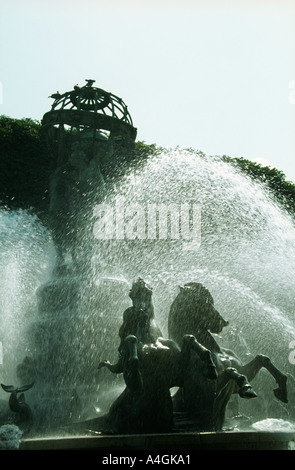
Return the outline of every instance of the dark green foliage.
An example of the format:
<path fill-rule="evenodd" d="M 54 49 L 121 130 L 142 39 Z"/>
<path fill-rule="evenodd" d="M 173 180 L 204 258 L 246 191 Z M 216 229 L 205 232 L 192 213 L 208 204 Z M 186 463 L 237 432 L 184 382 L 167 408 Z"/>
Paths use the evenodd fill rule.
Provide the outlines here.
<path fill-rule="evenodd" d="M 277 200 L 281 204 L 293 215 L 295 215 L 295 185 L 291 182 L 287 181 L 284 173 L 278 169 L 267 166 L 262 166 L 261 164 L 253 162 L 243 158 L 231 158 L 227 156 L 223 156 L 222 159 L 227 162 L 233 165 L 248 175 L 255 180 L 260 181 L 270 192 Z"/>
<path fill-rule="evenodd" d="M 8 208 L 15 209 L 13 208 L 31 209 L 39 215 L 45 215 L 48 209 L 49 159 L 45 143 L 42 137 L 41 124 L 30 119 L 12 119 L 3 115 L 0 118 L 0 204 Z"/>
<path fill-rule="evenodd" d="M 143 141 L 137 141 L 135 144 L 135 154 L 137 158 L 144 159 L 148 158 L 149 156 L 158 154 L 165 150 L 161 147 L 157 147 L 156 144 L 147 144 Z"/>

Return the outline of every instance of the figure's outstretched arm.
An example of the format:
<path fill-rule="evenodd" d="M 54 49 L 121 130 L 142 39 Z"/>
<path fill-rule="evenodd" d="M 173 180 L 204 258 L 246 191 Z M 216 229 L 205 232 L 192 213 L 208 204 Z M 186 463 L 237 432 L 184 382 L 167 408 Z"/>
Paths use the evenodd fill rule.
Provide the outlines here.
<path fill-rule="evenodd" d="M 99 363 L 98 369 L 100 369 L 104 367 L 108 368 L 112 373 L 117 373 L 115 374 L 123 373 L 123 366 L 121 361 L 119 361 L 115 364 L 113 364 L 108 361 L 103 361 Z"/>

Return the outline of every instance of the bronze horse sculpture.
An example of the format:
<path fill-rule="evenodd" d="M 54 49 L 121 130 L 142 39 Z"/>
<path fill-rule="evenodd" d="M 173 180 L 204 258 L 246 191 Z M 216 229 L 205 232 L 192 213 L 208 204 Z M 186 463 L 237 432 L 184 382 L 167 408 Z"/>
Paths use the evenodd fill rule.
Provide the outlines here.
<path fill-rule="evenodd" d="M 168 322 L 169 337 L 180 345 L 185 334 L 193 334 L 202 345 L 210 350 L 217 372 L 217 380 L 209 381 L 197 371 L 195 363 L 189 377 L 190 379 L 184 388 L 179 391 L 178 397 L 175 401 L 180 408 L 199 419 L 201 430 L 220 431 L 224 423 L 227 404 L 232 394 L 239 393 L 242 398 L 250 398 L 255 397 L 255 393 L 244 380 L 247 376 L 247 382 L 252 381 L 262 367 L 268 370 L 278 384 L 278 388 L 274 389 L 274 394 L 281 402 L 288 403 L 286 382 L 288 377 L 278 370 L 267 356 L 259 354 L 247 364 L 243 364 L 237 356 L 231 351 L 220 347 L 212 334 L 221 332 L 228 324 L 215 308 L 213 298 L 208 289 L 199 283 L 192 282 L 184 285 L 172 304 L 170 310 Z"/>
<path fill-rule="evenodd" d="M 132 286 L 129 296 L 134 304 L 123 313 L 123 323 L 120 329 L 119 334 L 121 340 L 119 348 L 119 359 L 116 364 L 112 364 L 107 361 L 100 362 L 99 368 L 106 367 L 113 373 L 123 373 L 126 386 L 125 390 L 112 405 L 105 421 L 105 426 L 110 432 L 123 433 L 158 432 L 170 432 L 173 428 L 173 403 L 170 391 L 171 387 L 180 387 L 186 390 L 191 386 L 191 375 L 197 375 L 198 379 L 214 382 L 217 377 L 216 368 L 211 356 L 210 350 L 202 345 L 192 333 L 184 334 L 181 340 L 181 346 L 171 339 L 164 339 L 155 321 L 152 300 L 152 290 L 140 277 Z M 240 396 L 257 396 L 246 378 L 238 373 Z M 197 370 L 193 369 L 197 364 Z"/>

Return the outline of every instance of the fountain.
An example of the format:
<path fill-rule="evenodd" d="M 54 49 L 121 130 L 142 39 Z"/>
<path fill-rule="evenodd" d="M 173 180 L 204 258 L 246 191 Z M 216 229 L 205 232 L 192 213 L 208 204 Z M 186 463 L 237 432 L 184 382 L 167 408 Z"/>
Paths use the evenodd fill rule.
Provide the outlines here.
<path fill-rule="evenodd" d="M 233 349 L 244 362 L 261 353 L 268 355 L 279 369 L 288 374 L 289 404 L 275 400 L 272 391 L 274 379 L 262 370 L 252 382 L 258 397 L 250 402 L 231 400 L 223 430 L 232 429 L 236 431 L 222 434 L 222 444 L 230 448 L 230 438 L 237 445 L 238 431 L 247 431 L 249 446 L 261 438 L 259 431 L 272 430 L 272 438 L 264 437 L 264 445 L 275 446 L 274 438 L 282 445 L 294 440 L 294 364 L 289 359 L 295 334 L 292 290 L 295 273 L 295 222 L 264 187 L 219 158 L 188 150 L 168 149 L 149 157 L 145 164 L 129 170 L 121 178 L 112 178 L 111 162 L 122 152 L 130 153 L 137 133 L 122 99 L 93 86 L 93 80 L 87 80 L 87 84 L 64 94 L 54 93 L 52 109 L 44 115 L 42 123 L 52 158 L 49 222 L 45 228 L 37 217 L 25 211 L 2 211 L 0 220 L 4 244 L 0 252 L 2 280 L 0 297 L 3 309 L 1 335 L 3 358 L 1 383 L 34 384 L 26 393 L 26 400 L 32 410 L 34 421 L 30 439 L 23 439 L 24 448 L 40 444 L 36 437 L 55 436 L 55 446 L 98 446 L 93 440 L 97 429 L 80 442 L 75 435 L 65 439 L 73 425 L 102 417 L 125 387 L 122 376 L 115 376 L 97 367 L 102 359 L 117 360 L 120 327 L 123 313 L 130 305 L 128 294 L 133 280 L 140 276 L 152 286 L 155 317 L 164 337 L 168 339 L 168 321 L 169 309 L 181 284 L 199 281 L 211 291 L 217 309 L 230 323 L 219 335 L 217 340 L 223 347 Z M 219 445 L 211 434 L 189 433 L 176 433 L 167 438 L 150 436 L 154 447 L 183 448 L 184 438 L 191 449 Z M 115 436 L 102 444 L 116 448 Z M 125 445 L 133 449 L 131 437 L 125 436 Z M 285 431 L 282 438 L 276 435 L 277 426 Z M 147 445 L 143 438 L 138 445 Z"/>

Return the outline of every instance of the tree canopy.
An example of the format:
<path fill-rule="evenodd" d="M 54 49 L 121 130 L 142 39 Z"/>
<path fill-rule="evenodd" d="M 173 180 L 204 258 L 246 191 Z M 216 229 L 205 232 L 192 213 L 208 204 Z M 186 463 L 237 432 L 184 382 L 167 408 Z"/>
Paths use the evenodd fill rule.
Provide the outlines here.
<path fill-rule="evenodd" d="M 27 118 L 23 119 L 13 119 L 6 116 L 0 116 L 0 204 L 6 208 L 17 209 L 32 209 L 40 214 L 47 210 L 48 202 L 48 190 L 50 169 L 49 166 L 49 158 L 45 143 L 42 137 L 41 127 L 40 123 Z"/>
<path fill-rule="evenodd" d="M 231 158 L 227 156 L 223 156 L 222 159 L 227 162 L 233 165 L 252 178 L 262 183 L 286 210 L 293 215 L 295 215 L 295 185 L 291 182 L 286 180 L 285 174 L 281 171 L 275 168 L 268 166 L 264 166 L 258 163 L 242 158 Z"/>

